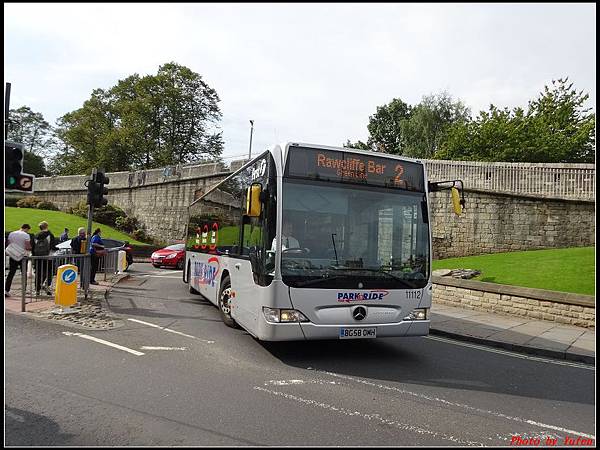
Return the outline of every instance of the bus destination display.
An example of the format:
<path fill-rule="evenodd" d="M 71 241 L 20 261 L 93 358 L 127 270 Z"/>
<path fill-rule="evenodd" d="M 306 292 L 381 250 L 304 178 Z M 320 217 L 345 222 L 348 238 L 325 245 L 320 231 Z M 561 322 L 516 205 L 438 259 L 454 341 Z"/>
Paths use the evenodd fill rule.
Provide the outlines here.
<path fill-rule="evenodd" d="M 285 176 L 306 178 L 324 181 L 345 182 L 395 188 L 416 191 L 424 192 L 424 177 L 422 165 L 411 162 L 346 152 L 298 147 L 290 147 L 286 165 Z"/>

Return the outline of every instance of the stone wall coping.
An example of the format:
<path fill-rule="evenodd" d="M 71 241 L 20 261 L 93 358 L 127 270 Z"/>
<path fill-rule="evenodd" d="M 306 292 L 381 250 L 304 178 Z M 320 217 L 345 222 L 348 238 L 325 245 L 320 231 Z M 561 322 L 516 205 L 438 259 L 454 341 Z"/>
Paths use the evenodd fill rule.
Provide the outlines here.
<path fill-rule="evenodd" d="M 232 175 L 230 171 L 202 175 L 198 175 L 189 177 L 172 179 L 167 179 L 163 181 L 148 182 L 140 185 L 136 184 L 131 186 L 111 186 L 110 183 L 106 186 L 109 190 L 109 196 L 111 191 L 124 190 L 143 188 L 159 185 L 163 185 L 177 183 L 202 179 L 222 177 Z M 82 185 L 80 189 L 66 189 L 62 187 L 57 189 L 49 189 L 41 190 L 38 192 L 44 192 L 61 193 L 65 192 L 72 193 L 75 191 L 87 192 L 87 188 Z"/>
<path fill-rule="evenodd" d="M 514 167 L 518 168 L 522 167 L 529 168 L 544 168 L 567 169 L 580 169 L 595 170 L 596 166 L 592 163 L 537 163 L 515 162 L 499 162 L 477 161 L 470 161 L 423 159 L 421 160 L 432 165 L 454 165 L 469 166 L 492 167 Z"/>
<path fill-rule="evenodd" d="M 560 202 L 575 203 L 595 203 L 595 198 L 576 198 L 565 196 L 560 196 L 560 194 L 530 194 L 515 192 L 502 191 L 487 189 L 489 190 L 464 187 L 465 193 L 471 192 L 480 194 L 495 195 L 505 197 L 511 197 L 524 198 L 530 200 L 536 200 L 541 202 L 549 200 Z M 468 197 L 466 197 L 467 205 L 468 208 Z M 438 192 L 433 192 L 432 194 L 436 194 Z M 442 192 L 444 191 L 437 191 Z"/>
<path fill-rule="evenodd" d="M 441 285 L 494 293 L 547 301 L 564 304 L 576 305 L 595 309 L 595 296 L 547 290 L 507 285 L 448 277 L 432 276 L 432 283 Z"/>

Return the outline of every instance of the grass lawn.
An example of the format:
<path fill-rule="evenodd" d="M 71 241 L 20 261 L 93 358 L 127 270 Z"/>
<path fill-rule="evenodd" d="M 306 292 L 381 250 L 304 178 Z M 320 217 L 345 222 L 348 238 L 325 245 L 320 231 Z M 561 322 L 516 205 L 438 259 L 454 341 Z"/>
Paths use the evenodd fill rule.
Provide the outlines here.
<path fill-rule="evenodd" d="M 77 228 L 82 227 L 87 228 L 87 219 L 77 216 L 58 211 L 43 210 L 37 209 L 27 208 L 5 207 L 5 232 L 13 231 L 19 229 L 23 223 L 28 223 L 32 228 L 30 232 L 35 234 L 39 232 L 38 224 L 42 221 L 48 222 L 50 231 L 58 238 L 63 231 L 65 227 L 69 229 L 69 237 L 72 238 L 77 235 Z M 141 245 L 149 245 L 144 243 L 137 241 L 128 235 L 106 225 L 95 222 L 92 223 L 92 231 L 97 228 L 101 228 L 102 232 L 102 237 L 126 241 L 132 244 Z"/>
<path fill-rule="evenodd" d="M 540 250 L 491 254 L 469 257 L 434 260 L 432 264 L 433 270 L 445 268 L 450 269 L 464 268 L 478 270 L 482 272 L 475 280 L 510 285 L 590 295 L 595 295 L 595 247 L 590 247 Z"/>

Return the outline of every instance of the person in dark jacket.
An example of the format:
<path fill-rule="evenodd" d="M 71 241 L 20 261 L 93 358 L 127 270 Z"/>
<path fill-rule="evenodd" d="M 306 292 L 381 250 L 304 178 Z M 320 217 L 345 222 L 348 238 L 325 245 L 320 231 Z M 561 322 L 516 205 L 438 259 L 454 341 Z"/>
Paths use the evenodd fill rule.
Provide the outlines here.
<path fill-rule="evenodd" d="M 32 251 L 32 256 L 50 256 L 51 254 L 56 248 L 57 241 L 55 237 L 48 229 L 48 223 L 44 221 L 39 224 L 40 232 L 34 236 L 34 243 Z M 35 260 L 34 269 L 35 267 L 35 283 L 36 295 L 40 295 L 41 288 L 44 283 L 46 283 L 45 289 L 46 295 L 52 295 L 51 289 L 52 279 L 54 267 L 50 258 L 42 258 L 44 259 Z"/>
<path fill-rule="evenodd" d="M 60 235 L 59 242 L 61 243 L 66 241 L 69 240 L 68 233 L 68 228 L 65 228 L 63 233 Z"/>
<path fill-rule="evenodd" d="M 78 234 L 75 238 L 71 239 L 70 245 L 72 254 L 78 255 L 87 253 L 87 249 L 86 247 L 87 241 L 86 236 L 86 232 L 85 228 L 81 227 L 78 230 Z M 78 268 L 79 273 L 82 286 L 84 286 L 88 278 L 89 274 L 89 270 L 90 264 L 89 260 L 81 258 L 74 258 L 73 262 Z"/>
<path fill-rule="evenodd" d="M 101 238 L 101 229 L 97 228 L 94 232 L 92 236 L 90 241 L 91 267 L 91 273 L 90 284 L 96 285 L 99 283 L 95 281 L 95 277 L 99 264 L 100 258 L 106 254 L 106 250 L 103 242 Z"/>
<path fill-rule="evenodd" d="M 72 254 L 81 254 L 86 253 L 85 247 L 82 252 L 82 242 L 86 242 L 86 232 L 85 228 L 81 227 L 78 230 L 78 235 L 74 238 L 72 239 L 70 243 L 71 251 Z"/>

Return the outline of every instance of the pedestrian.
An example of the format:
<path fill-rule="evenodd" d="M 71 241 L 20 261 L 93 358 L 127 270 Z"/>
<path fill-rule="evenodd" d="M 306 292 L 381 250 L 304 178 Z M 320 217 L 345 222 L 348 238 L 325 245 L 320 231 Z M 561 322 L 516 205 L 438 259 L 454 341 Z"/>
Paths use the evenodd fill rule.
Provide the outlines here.
<path fill-rule="evenodd" d="M 91 243 L 90 251 L 91 257 L 91 275 L 90 284 L 96 285 L 99 283 L 95 281 L 95 277 L 99 264 L 100 258 L 107 254 L 104 244 L 101 238 L 101 232 L 100 228 L 97 228 L 92 235 L 90 243 Z"/>
<path fill-rule="evenodd" d="M 9 271 L 5 285 L 5 297 L 10 297 L 10 292 L 12 281 L 17 269 L 21 267 L 22 260 L 32 248 L 31 241 L 31 237 L 28 232 L 31 228 L 29 224 L 23 224 L 19 230 L 11 232 L 8 236 L 6 243 L 7 245 L 5 251 L 9 258 Z"/>
<path fill-rule="evenodd" d="M 70 241 L 70 245 L 72 254 L 82 254 L 86 253 L 86 249 L 82 247 L 82 243 L 86 241 L 86 232 L 85 228 L 81 227 L 78 230 L 78 235 Z"/>
<path fill-rule="evenodd" d="M 86 236 L 86 231 L 84 227 L 78 228 L 78 233 L 76 237 L 71 240 L 70 245 L 72 254 L 79 255 L 87 253 L 86 244 L 87 241 Z M 82 285 L 83 286 L 86 279 L 86 273 L 84 273 L 85 268 L 89 267 L 89 263 L 86 265 L 84 258 L 80 257 L 77 258 L 73 258 L 75 264 L 78 268 Z"/>
<path fill-rule="evenodd" d="M 54 264 L 49 256 L 56 247 L 57 242 L 55 236 L 49 231 L 47 222 L 43 221 L 39 224 L 40 232 L 34 236 L 34 244 L 32 252 L 33 256 L 40 256 L 45 258 L 35 259 L 35 283 L 36 295 L 40 295 L 41 287 L 46 283 L 45 289 L 46 295 L 52 295 L 50 287 L 51 287 L 54 268 Z"/>
<path fill-rule="evenodd" d="M 64 242 L 68 240 L 69 240 L 68 233 L 68 228 L 64 228 L 64 232 L 60 235 L 59 240 L 60 243 Z"/>

